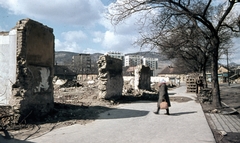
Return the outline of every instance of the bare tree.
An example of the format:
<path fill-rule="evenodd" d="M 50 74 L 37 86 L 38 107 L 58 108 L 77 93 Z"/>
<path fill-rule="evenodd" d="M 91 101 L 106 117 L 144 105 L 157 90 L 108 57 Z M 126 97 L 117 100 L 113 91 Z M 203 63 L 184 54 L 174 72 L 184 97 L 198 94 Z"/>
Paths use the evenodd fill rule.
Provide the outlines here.
<path fill-rule="evenodd" d="M 152 43 L 156 44 L 156 46 L 160 48 L 160 51 L 163 51 L 164 54 L 168 56 L 169 59 L 175 59 L 175 63 L 192 71 L 202 73 L 204 82 L 204 87 L 207 87 L 206 76 L 206 68 L 209 68 L 211 60 L 210 59 L 210 49 L 208 46 L 210 45 L 208 39 L 204 38 L 204 35 L 203 35 L 196 30 L 195 26 L 189 23 L 183 25 L 185 25 L 185 26 L 178 26 L 182 28 L 175 29 L 174 33 L 173 33 L 163 40 L 157 41 L 155 41 L 155 38 L 149 38 L 149 37 L 142 39 L 138 40 L 143 46 L 143 44 Z M 229 49 L 232 41 L 231 42 L 232 35 L 231 37 L 231 32 L 227 31 L 220 35 L 220 51 L 225 51 Z M 183 24 L 179 22 L 180 25 Z M 218 55 L 221 56 L 221 53 Z"/>
<path fill-rule="evenodd" d="M 114 4 L 110 6 L 110 13 L 111 19 L 113 24 L 117 24 L 130 16 L 134 14 L 141 14 L 139 21 L 146 30 L 141 29 L 142 45 L 147 44 L 152 46 L 149 48 L 161 48 L 162 51 L 166 50 L 168 52 L 173 51 L 172 47 L 177 46 L 174 50 L 178 49 L 184 51 L 186 53 L 197 49 L 202 52 L 210 58 L 211 64 L 212 83 L 211 85 L 213 89 L 213 105 L 216 107 L 221 107 L 219 85 L 217 72 L 218 68 L 219 51 L 221 51 L 221 44 L 224 44 L 221 37 L 225 32 L 228 33 L 230 38 L 234 36 L 233 32 L 239 32 L 240 19 L 235 15 L 230 13 L 236 1 L 234 0 L 223 2 L 208 0 L 119 0 Z M 185 29 L 189 36 L 185 37 L 180 34 L 181 29 Z M 195 36 L 199 37 L 202 40 L 197 40 L 190 37 L 191 33 Z M 167 47 L 163 47 L 169 44 L 171 44 Z M 173 41 L 173 37 L 175 37 L 175 41 Z M 192 50 L 188 49 L 192 46 Z M 199 44 L 202 46 L 197 46 Z"/>

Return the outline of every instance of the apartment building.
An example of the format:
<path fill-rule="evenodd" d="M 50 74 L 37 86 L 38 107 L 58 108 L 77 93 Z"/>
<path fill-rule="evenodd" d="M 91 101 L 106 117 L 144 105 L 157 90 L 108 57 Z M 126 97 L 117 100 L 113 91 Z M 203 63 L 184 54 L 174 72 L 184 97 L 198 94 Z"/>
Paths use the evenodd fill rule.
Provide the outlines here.
<path fill-rule="evenodd" d="M 80 53 L 79 55 L 75 56 L 72 57 L 72 63 L 74 72 L 78 73 L 79 74 L 88 74 L 90 72 L 91 68 L 91 59 L 90 54 L 86 54 Z"/>
<path fill-rule="evenodd" d="M 158 68 L 158 58 L 143 58 L 143 65 L 151 67 L 149 68 L 153 70 L 154 70 Z"/>
<path fill-rule="evenodd" d="M 158 58 L 152 58 L 146 57 L 139 55 L 125 55 L 119 52 L 108 52 L 104 54 L 107 55 L 108 55 L 114 58 L 117 58 L 122 60 L 124 68 L 125 67 L 134 67 L 138 65 L 142 65 L 149 66 L 152 71 L 154 76 L 157 74 L 158 70 Z M 75 72 L 79 74 L 90 74 L 94 68 L 93 64 L 91 62 L 91 55 L 89 54 L 80 54 L 76 56 L 73 56 L 72 58 L 73 68 L 70 68 Z M 95 68 L 97 68 L 96 66 Z"/>
<path fill-rule="evenodd" d="M 122 53 L 118 52 L 108 52 L 104 55 L 109 55 L 111 57 L 119 59 L 124 60 L 124 55 Z"/>
<path fill-rule="evenodd" d="M 124 66 L 131 66 L 129 67 L 136 66 L 142 64 L 142 56 L 138 55 L 126 55 L 124 58 Z"/>

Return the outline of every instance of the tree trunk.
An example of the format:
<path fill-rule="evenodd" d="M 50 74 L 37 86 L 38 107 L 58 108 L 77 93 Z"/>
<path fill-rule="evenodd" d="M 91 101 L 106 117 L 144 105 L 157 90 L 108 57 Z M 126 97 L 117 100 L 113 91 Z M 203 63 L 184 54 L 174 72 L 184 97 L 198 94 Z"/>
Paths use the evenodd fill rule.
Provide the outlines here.
<path fill-rule="evenodd" d="M 222 107 L 221 104 L 220 92 L 218 78 L 218 48 L 216 47 L 213 48 L 212 61 L 211 68 L 212 72 L 211 70 L 212 78 L 212 82 L 211 84 L 213 101 L 212 103 L 215 108 L 219 108 Z"/>
<path fill-rule="evenodd" d="M 202 70 L 203 76 L 203 88 L 207 88 L 208 87 L 207 83 L 206 70 L 206 63 L 204 67 L 203 65 L 203 72 Z"/>

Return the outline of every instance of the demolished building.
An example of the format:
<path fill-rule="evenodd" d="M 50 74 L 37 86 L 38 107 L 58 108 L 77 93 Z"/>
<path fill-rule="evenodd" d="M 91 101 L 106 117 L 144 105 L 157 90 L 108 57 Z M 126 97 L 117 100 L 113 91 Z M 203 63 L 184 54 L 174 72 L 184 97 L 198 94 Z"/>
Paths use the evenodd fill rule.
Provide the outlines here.
<path fill-rule="evenodd" d="M 98 61 L 99 75 L 99 84 L 98 88 L 99 90 L 99 94 L 98 98 L 103 99 L 107 99 L 118 98 L 122 96 L 123 83 L 122 68 L 122 60 L 115 58 L 113 58 L 107 55 L 102 55 L 104 56 L 100 56 Z"/>
<path fill-rule="evenodd" d="M 142 65 L 138 65 L 135 70 L 135 90 L 141 90 L 139 89 L 146 90 L 151 90 L 151 72 L 150 67 Z"/>
<path fill-rule="evenodd" d="M 15 27 L 8 32 L 0 32 L 0 77 L 0 108 L 3 108 L 7 106 L 10 107 L 7 113 L 11 116 L 13 122 L 18 122 L 30 116 L 37 118 L 46 114 L 52 109 L 54 105 L 53 90 L 53 86 L 52 81 L 54 73 L 54 38 L 53 29 L 46 26 L 40 23 L 30 19 L 23 19 L 18 21 Z"/>

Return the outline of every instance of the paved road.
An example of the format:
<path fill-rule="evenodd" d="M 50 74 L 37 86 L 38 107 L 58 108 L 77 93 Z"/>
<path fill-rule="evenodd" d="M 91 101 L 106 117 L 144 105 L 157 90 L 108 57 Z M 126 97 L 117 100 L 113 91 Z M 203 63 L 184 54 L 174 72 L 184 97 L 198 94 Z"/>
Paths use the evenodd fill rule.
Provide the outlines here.
<path fill-rule="evenodd" d="M 176 102 L 172 102 L 172 106 L 170 109 L 170 116 L 164 115 L 165 111 L 160 111 L 160 115 L 157 115 L 152 112 L 156 110 L 156 102 L 148 102 L 142 101 L 129 104 L 121 104 L 114 109 L 100 114 L 100 118 L 91 123 L 84 125 L 77 124 L 70 126 L 57 129 L 37 138 L 33 138 L 25 142 L 44 143 L 214 143 L 215 140 L 204 115 L 200 104 L 195 102 L 195 94 L 185 93 L 186 89 L 186 85 L 171 91 L 170 90 L 171 96 L 186 96 L 194 100 L 180 103 Z"/>

